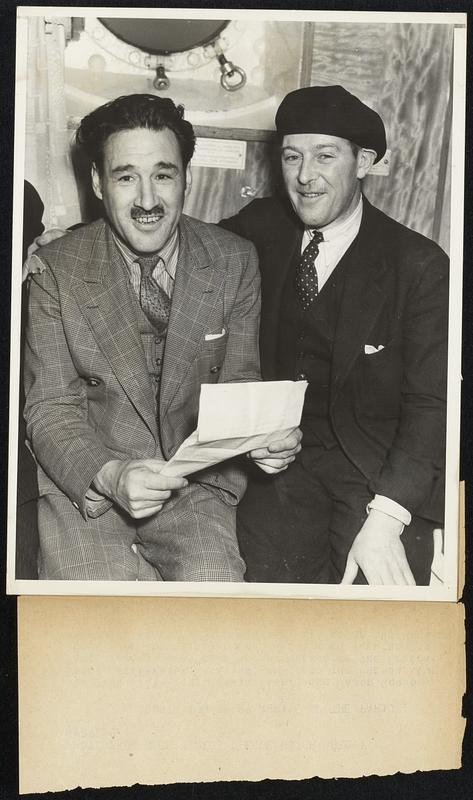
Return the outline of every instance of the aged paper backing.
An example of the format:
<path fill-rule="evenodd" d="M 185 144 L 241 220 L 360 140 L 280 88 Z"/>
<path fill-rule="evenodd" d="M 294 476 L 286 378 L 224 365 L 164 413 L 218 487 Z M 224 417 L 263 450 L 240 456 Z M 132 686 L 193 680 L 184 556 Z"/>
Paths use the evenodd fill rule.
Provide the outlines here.
<path fill-rule="evenodd" d="M 463 607 L 453 604 L 285 600 L 129 598 L 74 598 L 20 597 L 19 602 L 20 757 L 20 789 L 23 793 L 103 786 L 275 778 L 344 777 L 459 768 L 464 724 L 460 711 L 464 684 L 464 632 Z"/>

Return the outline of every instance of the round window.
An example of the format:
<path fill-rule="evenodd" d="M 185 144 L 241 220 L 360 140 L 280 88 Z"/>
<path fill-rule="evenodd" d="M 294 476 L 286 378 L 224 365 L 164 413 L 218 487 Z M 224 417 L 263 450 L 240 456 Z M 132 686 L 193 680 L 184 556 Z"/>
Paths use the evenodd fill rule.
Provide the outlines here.
<path fill-rule="evenodd" d="M 205 45 L 215 41 L 224 28 L 228 25 L 228 21 L 216 20 L 156 19 L 133 19 L 99 18 L 102 24 L 119 39 L 150 54 L 163 55 L 181 52 Z"/>

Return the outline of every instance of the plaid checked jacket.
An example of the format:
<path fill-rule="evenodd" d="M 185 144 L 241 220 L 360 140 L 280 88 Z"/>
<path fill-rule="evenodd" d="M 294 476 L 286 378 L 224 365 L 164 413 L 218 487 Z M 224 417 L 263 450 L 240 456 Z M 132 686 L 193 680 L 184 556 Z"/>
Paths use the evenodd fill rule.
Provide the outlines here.
<path fill-rule="evenodd" d="M 86 492 L 99 469 L 110 459 L 149 458 L 159 453 L 154 398 L 134 310 L 130 302 L 128 278 L 112 243 L 109 225 L 100 219 L 55 241 L 38 251 L 44 270 L 31 276 L 25 355 L 25 378 L 27 435 L 38 464 L 39 494 L 63 492 L 87 519 Z M 196 426 L 201 383 L 260 380 L 258 338 L 260 306 L 260 283 L 256 251 L 251 243 L 226 231 L 183 215 L 179 223 L 180 249 L 162 372 L 159 417 L 161 445 L 165 458 L 170 458 Z M 199 481 L 230 493 L 230 502 L 238 502 L 246 487 L 244 471 L 231 461 L 199 474 Z M 205 341 L 205 335 L 223 332 L 223 337 Z M 109 507 L 110 501 L 104 501 L 101 511 Z"/>

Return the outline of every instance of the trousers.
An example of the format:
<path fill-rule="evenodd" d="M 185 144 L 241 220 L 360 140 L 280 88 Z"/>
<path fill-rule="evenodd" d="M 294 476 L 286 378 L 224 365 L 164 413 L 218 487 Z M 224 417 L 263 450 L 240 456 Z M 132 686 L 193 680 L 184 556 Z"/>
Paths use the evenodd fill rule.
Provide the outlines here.
<path fill-rule="evenodd" d="M 39 579 L 60 580 L 216 581 L 243 581 L 245 566 L 239 553 L 236 536 L 236 508 L 199 483 L 191 483 L 184 488 L 174 493 L 160 512 L 145 520 L 135 521 L 115 505 L 98 518 L 85 520 L 62 493 L 44 495 L 39 500 L 38 511 L 40 542 Z"/>
<path fill-rule="evenodd" d="M 287 470 L 275 476 L 267 475 L 260 470 L 252 469 L 247 491 L 239 505 L 237 517 L 237 534 L 241 553 L 247 565 L 245 580 L 252 582 L 310 583 L 339 583 L 345 570 L 347 556 L 355 537 L 366 519 L 366 507 L 374 495 L 369 491 L 367 479 L 348 459 L 339 447 L 306 446 Z M 433 558 L 433 523 L 413 516 L 411 524 L 405 528 L 401 537 L 411 569 L 418 585 L 428 585 L 430 578 L 430 570 Z M 367 583 L 360 569 L 355 583 Z"/>

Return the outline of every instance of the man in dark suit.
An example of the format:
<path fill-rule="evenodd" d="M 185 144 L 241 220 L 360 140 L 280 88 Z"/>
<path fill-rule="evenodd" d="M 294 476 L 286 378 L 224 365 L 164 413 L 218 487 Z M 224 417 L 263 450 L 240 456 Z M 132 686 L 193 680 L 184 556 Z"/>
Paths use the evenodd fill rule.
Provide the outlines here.
<path fill-rule="evenodd" d="M 286 95 L 276 115 L 285 198 L 256 199 L 223 226 L 253 241 L 258 251 L 262 281 L 262 312 L 260 340 L 263 379 L 307 379 L 309 383 L 302 420 L 303 447 L 294 464 L 271 480 L 254 471 L 238 514 L 238 541 L 247 566 L 247 580 L 291 582 L 367 582 L 375 584 L 427 584 L 433 553 L 432 529 L 443 522 L 443 471 L 445 447 L 448 280 L 448 259 L 437 245 L 375 209 L 361 193 L 361 180 L 386 150 L 385 130 L 380 116 L 340 86 L 303 88 Z"/>
<path fill-rule="evenodd" d="M 241 465 L 232 461 L 196 474 L 191 480 L 161 475 L 162 467 L 196 426 L 201 383 L 259 380 L 258 335 L 260 298 L 257 260 L 253 245 L 232 233 L 182 215 L 183 202 L 192 182 L 189 166 L 195 143 L 192 127 L 171 100 L 145 94 L 119 98 L 93 111 L 81 122 L 76 139 L 91 159 L 93 191 L 104 202 L 105 218 L 67 234 L 38 251 L 32 258 L 25 357 L 26 419 L 28 436 L 38 464 L 40 559 L 40 578 L 98 580 L 243 580 L 244 566 L 236 542 L 235 509 L 247 482 Z M 284 469 L 298 446 L 297 435 L 256 454 L 262 469 Z"/>

